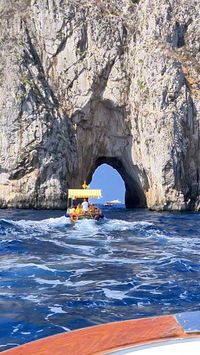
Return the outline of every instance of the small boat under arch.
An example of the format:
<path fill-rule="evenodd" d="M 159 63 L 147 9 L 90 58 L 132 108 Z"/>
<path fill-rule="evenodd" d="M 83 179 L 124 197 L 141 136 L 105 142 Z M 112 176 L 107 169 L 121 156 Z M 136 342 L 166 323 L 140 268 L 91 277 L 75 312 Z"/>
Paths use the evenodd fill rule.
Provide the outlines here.
<path fill-rule="evenodd" d="M 102 197 L 102 193 L 100 189 L 90 189 L 86 187 L 82 188 L 84 189 L 69 189 L 68 192 L 68 207 L 67 212 L 65 215 L 65 217 L 70 219 L 73 223 L 77 222 L 78 220 L 87 219 L 92 219 L 98 221 L 104 218 L 104 216 L 100 208 L 99 208 L 93 204 L 88 205 L 88 210 L 84 212 L 81 208 L 81 205 L 85 199 L 88 201 L 89 198 L 96 198 L 98 199 Z M 82 186 L 89 186 L 84 183 Z"/>

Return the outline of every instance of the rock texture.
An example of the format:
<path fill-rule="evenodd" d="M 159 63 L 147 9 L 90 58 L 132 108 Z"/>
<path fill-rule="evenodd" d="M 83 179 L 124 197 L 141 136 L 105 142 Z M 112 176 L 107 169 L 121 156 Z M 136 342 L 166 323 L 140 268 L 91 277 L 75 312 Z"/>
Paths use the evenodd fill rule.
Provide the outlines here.
<path fill-rule="evenodd" d="M 66 192 L 68 187 L 79 187 L 85 178 L 89 182 L 95 169 L 103 163 L 108 163 L 119 171 L 126 185 L 126 203 L 128 207 L 147 205 L 151 209 L 170 210 L 200 209 L 200 196 L 199 173 L 200 166 L 199 143 L 200 99 L 200 5 L 199 0 L 56 0 L 0 0 L 0 203 L 0 207 L 64 208 L 66 204 Z"/>

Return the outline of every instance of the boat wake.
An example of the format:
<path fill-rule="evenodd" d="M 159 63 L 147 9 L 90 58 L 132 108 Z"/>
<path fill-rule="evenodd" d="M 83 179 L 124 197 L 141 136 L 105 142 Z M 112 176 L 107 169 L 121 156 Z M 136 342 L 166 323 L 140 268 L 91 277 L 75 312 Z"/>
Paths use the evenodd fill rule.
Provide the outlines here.
<path fill-rule="evenodd" d="M 0 220 L 0 235 L 11 235 L 15 236 L 20 235 L 22 236 L 23 234 L 28 237 L 34 236 L 37 234 L 41 234 L 58 230 L 62 229 L 66 231 L 69 229 L 74 230 L 78 233 L 76 234 L 81 233 L 81 236 L 88 235 L 92 236 L 100 231 L 107 232 L 113 232 L 134 231 L 138 233 L 138 236 L 153 237 L 153 236 L 162 237 L 166 235 L 153 224 L 153 223 L 142 221 L 133 222 L 129 221 L 114 219 L 109 219 L 105 218 L 103 221 L 87 220 L 81 220 L 74 224 L 70 220 L 70 219 L 63 216 L 56 218 L 50 218 L 37 221 L 33 220 L 20 220 L 18 221 L 3 219 Z M 73 231 L 73 235 L 75 234 Z"/>

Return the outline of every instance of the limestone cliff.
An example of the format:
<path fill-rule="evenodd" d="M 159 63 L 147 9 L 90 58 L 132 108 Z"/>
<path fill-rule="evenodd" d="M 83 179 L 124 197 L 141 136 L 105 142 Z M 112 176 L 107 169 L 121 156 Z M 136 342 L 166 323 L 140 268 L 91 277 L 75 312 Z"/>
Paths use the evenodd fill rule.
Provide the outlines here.
<path fill-rule="evenodd" d="M 0 0 L 0 197 L 0 207 L 64 208 L 66 204 L 66 192 L 68 187 L 79 187 L 85 178 L 89 182 L 96 167 L 105 162 L 117 169 L 125 181 L 127 206 L 147 206 L 152 209 L 169 210 L 200 209 L 199 157 L 200 85 L 200 2 L 196 0 L 70 0 Z"/>

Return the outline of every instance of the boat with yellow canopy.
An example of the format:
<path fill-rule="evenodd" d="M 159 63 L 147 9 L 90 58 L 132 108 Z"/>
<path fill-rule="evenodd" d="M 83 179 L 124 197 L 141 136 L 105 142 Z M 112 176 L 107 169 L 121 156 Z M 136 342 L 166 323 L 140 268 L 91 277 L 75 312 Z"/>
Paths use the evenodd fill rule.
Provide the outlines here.
<path fill-rule="evenodd" d="M 67 212 L 65 215 L 66 217 L 71 219 L 71 221 L 75 223 L 79 220 L 86 219 L 90 219 L 99 220 L 103 218 L 105 218 L 104 217 L 101 211 L 96 205 L 89 203 L 89 198 L 96 198 L 98 199 L 102 197 L 102 194 L 101 189 L 89 189 L 89 184 L 88 186 L 84 180 L 84 184 L 82 185 L 82 189 L 68 189 L 68 205 Z"/>

